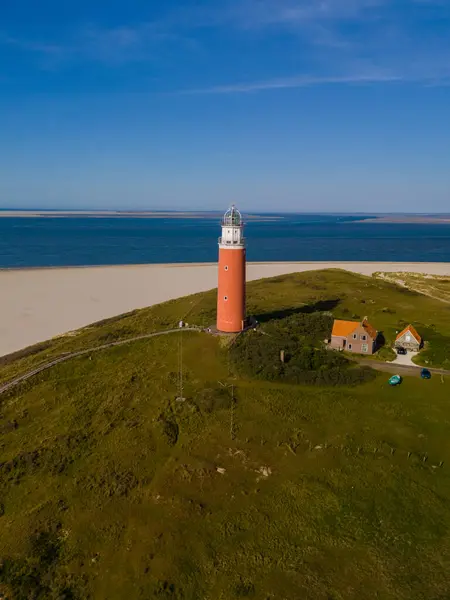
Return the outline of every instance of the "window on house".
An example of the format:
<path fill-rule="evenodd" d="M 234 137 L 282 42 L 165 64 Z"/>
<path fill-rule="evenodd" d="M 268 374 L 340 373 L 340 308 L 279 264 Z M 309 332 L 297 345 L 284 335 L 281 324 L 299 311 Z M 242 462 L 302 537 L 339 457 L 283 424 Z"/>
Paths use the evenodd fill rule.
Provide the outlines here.
<path fill-rule="evenodd" d="M 224 269 L 226 271 L 228 271 L 228 266 L 225 266 Z"/>
<path fill-rule="evenodd" d="M 353 339 L 356 340 L 357 338 L 357 334 L 353 334 Z"/>
<path fill-rule="evenodd" d="M 361 335 L 361 339 L 362 341 L 366 341 L 367 340 L 367 336 L 365 335 Z"/>
<path fill-rule="evenodd" d="M 362 344 L 362 351 L 363 353 L 367 353 L 368 351 L 368 344 Z"/>
<path fill-rule="evenodd" d="M 351 350 L 352 350 L 352 344 L 348 344 L 348 349 Z"/>
<path fill-rule="evenodd" d="M 406 342 L 410 343 L 409 342 L 411 341 L 411 337 L 410 335 L 406 335 Z"/>
<path fill-rule="evenodd" d="M 228 296 L 224 296 L 224 301 L 228 301 Z"/>

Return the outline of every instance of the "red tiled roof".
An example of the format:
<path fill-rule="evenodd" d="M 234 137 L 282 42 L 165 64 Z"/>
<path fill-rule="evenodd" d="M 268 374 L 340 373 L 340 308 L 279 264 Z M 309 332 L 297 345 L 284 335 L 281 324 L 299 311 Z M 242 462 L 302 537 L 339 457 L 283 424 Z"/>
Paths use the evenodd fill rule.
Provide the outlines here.
<path fill-rule="evenodd" d="M 334 320 L 332 332 L 332 336 L 345 337 L 349 336 L 359 325 L 359 322 L 340 320 Z"/>
<path fill-rule="evenodd" d="M 376 340 L 377 336 L 377 331 L 365 318 L 362 323 L 362 325 L 365 330 L 368 334 L 373 340 Z"/>
<path fill-rule="evenodd" d="M 401 332 L 397 335 L 396 340 L 397 342 L 405 333 L 409 332 L 416 340 L 419 344 L 423 341 L 422 340 L 420 336 L 417 332 L 415 328 L 410 324 Z"/>
<path fill-rule="evenodd" d="M 369 336 L 374 340 L 377 338 L 377 331 L 372 325 L 371 326 L 365 318 L 362 322 L 353 321 L 337 320 L 334 321 L 332 332 L 332 336 L 343 337 L 347 337 L 353 333 L 357 327 L 362 326 Z"/>

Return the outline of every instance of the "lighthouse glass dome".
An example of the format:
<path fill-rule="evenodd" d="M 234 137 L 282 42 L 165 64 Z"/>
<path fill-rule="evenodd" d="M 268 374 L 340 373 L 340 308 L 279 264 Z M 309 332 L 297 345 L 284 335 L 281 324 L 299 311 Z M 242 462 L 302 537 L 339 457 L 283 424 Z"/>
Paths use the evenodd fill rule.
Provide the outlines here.
<path fill-rule="evenodd" d="M 243 234 L 244 226 L 241 214 L 234 205 L 225 213 L 225 214 L 222 220 L 222 235 L 219 239 L 219 245 L 222 247 L 244 247 L 245 241 Z"/>
<path fill-rule="evenodd" d="M 225 214 L 223 218 L 222 225 L 227 227 L 233 226 L 242 227 L 243 223 L 242 222 L 242 216 L 238 209 L 233 205 Z"/>

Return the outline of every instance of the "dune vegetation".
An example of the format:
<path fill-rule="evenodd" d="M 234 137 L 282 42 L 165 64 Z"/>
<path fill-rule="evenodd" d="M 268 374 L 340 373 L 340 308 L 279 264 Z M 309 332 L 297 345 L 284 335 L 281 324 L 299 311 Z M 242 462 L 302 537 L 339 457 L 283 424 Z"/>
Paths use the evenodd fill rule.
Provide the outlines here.
<path fill-rule="evenodd" d="M 420 293 L 442 301 L 446 303 L 450 303 L 450 277 L 441 275 L 434 275 L 409 272 L 378 272 L 373 275 L 383 280 L 389 281 Z"/>
<path fill-rule="evenodd" d="M 290 275 L 248 284 L 248 310 L 260 323 L 260 328 L 233 339 L 187 330 L 85 355 L 56 366 L 0 396 L 0 596 L 12 599 L 223 599 L 442 599 L 450 596 L 450 434 L 449 381 L 439 375 L 428 381 L 408 376 L 398 388 L 390 388 L 387 375 L 350 363 L 345 357 L 322 349 L 334 318 L 359 319 L 365 316 L 382 333 L 388 347 L 404 324 L 412 322 L 428 343 L 420 360 L 444 368 L 450 364 L 450 309 L 442 302 L 384 281 L 335 270 Z M 115 318 L 0 360 L 0 381 L 6 381 L 60 354 L 176 327 L 180 319 L 203 328 L 215 323 L 215 295 L 214 290 Z"/>

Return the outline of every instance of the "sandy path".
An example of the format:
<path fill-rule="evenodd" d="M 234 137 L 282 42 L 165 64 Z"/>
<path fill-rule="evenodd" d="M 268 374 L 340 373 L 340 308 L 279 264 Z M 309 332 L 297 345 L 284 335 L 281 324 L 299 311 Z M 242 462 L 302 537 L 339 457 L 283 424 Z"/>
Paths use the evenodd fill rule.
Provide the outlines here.
<path fill-rule="evenodd" d="M 87 325 L 99 320 L 182 296 L 210 289 L 216 287 L 217 268 L 215 264 L 201 265 L 154 265 L 22 270 L 0 271 L 0 356 L 13 352 L 30 345 Z M 335 267 L 340 267 L 354 272 L 370 275 L 376 271 L 405 272 L 417 272 L 440 275 L 450 275 L 450 263 L 351 263 L 304 262 L 300 263 L 257 263 L 248 265 L 248 280 L 295 272 Z"/>

